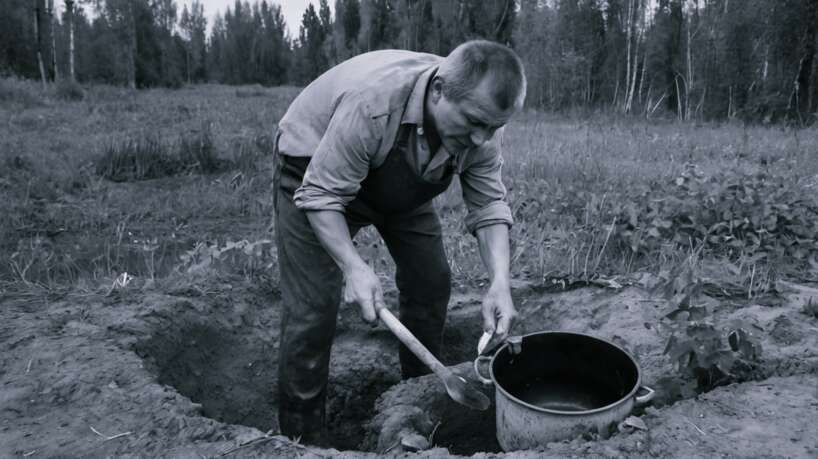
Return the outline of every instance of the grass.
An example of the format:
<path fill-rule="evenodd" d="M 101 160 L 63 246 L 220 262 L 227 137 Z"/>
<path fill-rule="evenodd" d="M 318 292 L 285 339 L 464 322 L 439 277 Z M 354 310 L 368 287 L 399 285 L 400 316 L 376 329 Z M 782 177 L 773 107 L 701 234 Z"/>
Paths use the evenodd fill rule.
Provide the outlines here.
<path fill-rule="evenodd" d="M 276 259 L 265 241 L 271 239 L 272 138 L 276 124 L 299 89 L 291 88 L 230 87 L 213 85 L 140 91 L 96 85 L 63 95 L 54 87 L 44 91 L 34 83 L 13 79 L 0 79 L 0 188 L 2 192 L 0 232 L 0 289 L 66 285 L 81 282 L 109 281 L 123 272 L 152 279 L 202 264 L 240 274 L 265 272 Z M 526 111 L 506 128 L 504 178 L 517 224 L 512 228 L 513 276 L 541 281 L 554 277 L 573 279 L 620 276 L 640 271 L 669 269 L 695 252 L 734 264 L 746 278 L 759 260 L 750 260 L 750 250 L 726 252 L 698 250 L 693 240 L 688 245 L 670 241 L 675 232 L 658 225 L 655 238 L 647 217 L 653 202 L 680 193 L 676 181 L 693 168 L 707 178 L 724 174 L 726 181 L 764 172 L 773 177 L 785 177 L 787 189 L 806 197 L 816 185 L 818 138 L 808 130 L 728 124 L 687 124 L 619 118 L 602 114 L 582 119 Z M 459 187 L 455 186 L 438 199 L 447 251 L 458 282 L 482 282 L 485 278 L 475 240 L 465 233 Z M 386 279 L 393 268 L 374 231 L 364 231 L 358 238 L 359 246 Z M 639 212 L 638 224 L 629 228 L 626 216 L 635 209 Z M 225 263 L 206 263 L 214 254 L 231 258 Z M 634 233 L 640 238 L 637 251 L 631 248 Z M 772 266 L 777 273 L 786 266 Z"/>
<path fill-rule="evenodd" d="M 71 81 L 70 79 L 63 79 L 57 82 L 55 90 L 55 94 L 57 98 L 70 101 L 77 101 L 82 100 L 85 96 L 85 92 L 81 85 L 75 81 Z"/>
<path fill-rule="evenodd" d="M 42 90 L 38 83 L 32 80 L 26 80 L 13 77 L 0 77 L 0 102 L 6 105 L 15 106 L 23 108 L 29 108 L 44 105 Z"/>
<path fill-rule="evenodd" d="M 182 136 L 177 145 L 166 143 L 151 134 L 144 134 L 140 137 L 127 139 L 119 144 L 110 145 L 101 157 L 94 162 L 96 174 L 108 180 L 117 182 L 145 180 L 195 172 L 200 173 L 211 174 L 230 168 L 232 161 L 219 159 L 214 150 L 212 138 L 208 124 L 201 131 Z"/>
<path fill-rule="evenodd" d="M 512 230 L 513 269 L 517 275 L 540 281 L 553 276 L 577 280 L 629 274 L 638 271 L 667 271 L 688 257 L 696 248 L 697 242 L 672 243 L 668 233 L 678 232 L 676 221 L 657 238 L 649 237 L 650 223 L 644 221 L 649 210 L 671 212 L 654 203 L 673 198 L 692 207 L 689 213 L 694 216 L 699 208 L 711 206 L 705 199 L 719 187 L 719 179 L 744 183 L 752 174 L 764 173 L 785 185 L 790 193 L 787 204 L 794 204 L 795 197 L 817 196 L 813 191 L 818 171 L 818 160 L 813 153 L 818 147 L 818 138 L 808 132 L 789 128 L 714 124 L 703 125 L 656 122 L 600 116 L 590 119 L 566 119 L 538 113 L 524 113 L 507 127 L 505 135 L 505 158 L 504 177 L 516 222 Z M 447 234 L 447 243 L 457 270 L 464 276 L 482 278 L 477 247 L 472 239 L 462 237 L 462 229 Z M 465 212 L 460 203 L 460 189 L 452 188 L 441 200 L 444 208 L 452 211 L 444 214 L 445 226 L 457 228 L 459 218 Z M 741 266 L 751 251 L 724 253 L 715 246 L 696 253 Z M 645 232 L 638 237 L 641 249 L 634 251 L 624 239 L 630 205 L 638 212 L 639 224 L 630 233 Z M 696 194 L 677 185 L 677 181 L 691 169 L 702 176 L 694 181 L 708 181 L 705 191 Z M 815 200 L 796 204 L 817 218 Z M 813 227 L 810 240 L 803 244 L 810 247 L 813 258 L 818 248 L 815 244 L 817 230 Z M 792 262 L 792 266 L 779 266 L 797 271 L 805 265 Z M 791 263 L 785 259 L 774 263 Z M 739 208 L 755 208 L 742 204 Z"/>

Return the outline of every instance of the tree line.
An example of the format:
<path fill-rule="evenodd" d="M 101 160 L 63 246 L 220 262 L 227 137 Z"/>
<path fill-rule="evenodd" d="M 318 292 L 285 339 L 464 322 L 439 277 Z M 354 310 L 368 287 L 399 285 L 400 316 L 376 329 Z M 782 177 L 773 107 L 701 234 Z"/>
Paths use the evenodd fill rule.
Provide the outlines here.
<path fill-rule="evenodd" d="M 189 83 L 216 82 L 229 84 L 304 85 L 331 66 L 357 54 L 377 49 L 400 48 L 444 55 L 462 41 L 480 37 L 510 45 L 525 62 L 529 83 L 527 106 L 551 110 L 604 109 L 650 116 L 667 112 L 680 119 L 744 118 L 770 120 L 783 117 L 805 121 L 814 119 L 818 102 L 818 61 L 817 56 L 818 0 L 334 0 L 332 10 L 327 0 L 309 4 L 291 37 L 279 5 L 269 1 L 237 1 L 208 24 L 202 4 L 196 0 L 180 9 L 175 0 L 0 0 L 0 71 L 48 81 L 63 78 L 139 87 L 176 86 Z M 59 15 L 54 1 L 63 3 Z"/>

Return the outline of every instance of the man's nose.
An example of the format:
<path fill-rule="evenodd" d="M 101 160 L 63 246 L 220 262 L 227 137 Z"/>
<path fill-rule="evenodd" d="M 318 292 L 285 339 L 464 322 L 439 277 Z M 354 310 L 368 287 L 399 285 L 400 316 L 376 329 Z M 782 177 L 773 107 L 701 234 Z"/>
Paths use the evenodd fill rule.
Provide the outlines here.
<path fill-rule="evenodd" d="M 487 130 L 483 129 L 477 129 L 472 131 L 470 135 L 470 139 L 473 144 L 478 147 L 485 143 L 491 136 Z"/>

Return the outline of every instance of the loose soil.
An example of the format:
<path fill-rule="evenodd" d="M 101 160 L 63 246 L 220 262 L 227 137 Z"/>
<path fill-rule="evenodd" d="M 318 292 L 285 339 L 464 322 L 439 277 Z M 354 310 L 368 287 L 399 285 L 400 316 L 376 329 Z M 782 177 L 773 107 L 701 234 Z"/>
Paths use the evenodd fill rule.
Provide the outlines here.
<path fill-rule="evenodd" d="M 328 411 L 333 449 L 313 449 L 278 436 L 275 402 L 280 297 L 242 280 L 193 279 L 189 276 L 142 284 L 137 282 L 111 293 L 73 293 L 58 297 L 3 298 L 0 313 L 0 457 L 215 457 L 313 456 L 368 457 L 384 453 L 405 454 L 401 438 L 431 439 L 430 449 L 417 454 L 422 457 L 445 457 L 453 455 L 503 456 L 494 438 L 494 412 L 472 412 L 450 401 L 434 375 L 399 382 L 396 341 L 386 329 L 366 326 L 355 311 L 342 309 L 332 357 Z M 802 305 L 818 290 L 790 284 L 783 307 L 716 302 L 715 325 L 726 326 L 736 317 L 750 322 L 763 347 L 762 361 L 735 383 L 683 401 L 666 389 L 678 376 L 663 352 L 666 338 L 653 326 L 665 312 L 666 304 L 635 285 L 616 291 L 592 287 L 557 293 L 519 282 L 513 291 L 520 314 L 514 334 L 546 330 L 580 331 L 609 339 L 628 349 L 641 364 L 643 383 L 658 390 L 652 406 L 636 410 L 648 430 L 623 431 L 604 439 L 590 435 L 544 446 L 541 450 L 509 453 L 508 457 L 622 456 L 635 457 L 711 457 L 716 456 L 815 457 L 818 447 L 818 320 L 801 312 Z M 446 329 L 443 361 L 475 384 L 470 362 L 480 333 L 480 291 L 466 289 L 453 297 Z M 492 398 L 491 388 L 482 389 Z"/>

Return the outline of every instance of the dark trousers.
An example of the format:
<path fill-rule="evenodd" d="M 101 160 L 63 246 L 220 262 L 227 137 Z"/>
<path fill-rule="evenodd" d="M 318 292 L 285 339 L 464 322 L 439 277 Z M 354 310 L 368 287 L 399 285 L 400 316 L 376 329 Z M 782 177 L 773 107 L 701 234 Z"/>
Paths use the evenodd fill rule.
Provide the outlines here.
<path fill-rule="evenodd" d="M 315 444 L 325 442 L 325 403 L 330 354 L 343 283 L 342 273 L 316 237 L 305 213 L 293 204 L 293 193 L 300 184 L 309 159 L 279 156 L 274 180 L 276 240 L 278 252 L 283 309 L 281 325 L 279 365 L 279 421 L 282 433 Z M 430 202 L 406 214 L 390 215 L 379 214 L 356 199 L 346 209 L 345 214 L 350 233 L 354 236 L 361 227 L 373 224 L 379 232 L 396 264 L 396 283 L 399 290 L 399 313 L 401 322 L 434 354 L 439 356 L 447 307 L 450 295 L 450 269 L 444 252 L 440 222 Z M 400 355 L 402 376 L 406 378 L 428 373 L 428 369 L 402 345 Z"/>

